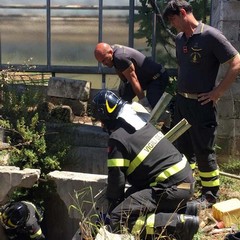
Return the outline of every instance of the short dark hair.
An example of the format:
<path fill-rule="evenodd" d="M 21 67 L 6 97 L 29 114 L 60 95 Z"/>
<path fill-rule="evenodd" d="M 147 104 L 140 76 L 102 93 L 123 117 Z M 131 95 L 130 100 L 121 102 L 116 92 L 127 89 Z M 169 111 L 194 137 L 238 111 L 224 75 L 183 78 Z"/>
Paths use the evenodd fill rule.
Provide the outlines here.
<path fill-rule="evenodd" d="M 163 18 L 166 19 L 170 16 L 177 15 L 181 14 L 180 13 L 180 9 L 184 9 L 187 13 L 191 13 L 192 11 L 192 6 L 187 1 L 181 0 L 172 0 L 168 2 L 166 7 L 165 8 L 163 12 Z"/>

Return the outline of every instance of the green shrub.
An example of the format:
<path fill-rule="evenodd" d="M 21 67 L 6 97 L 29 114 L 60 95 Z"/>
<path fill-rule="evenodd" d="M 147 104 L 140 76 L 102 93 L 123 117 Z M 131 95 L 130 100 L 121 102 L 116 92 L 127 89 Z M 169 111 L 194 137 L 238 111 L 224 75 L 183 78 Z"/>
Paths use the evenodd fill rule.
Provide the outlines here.
<path fill-rule="evenodd" d="M 4 142 L 8 143 L 8 147 L 4 149 L 4 153 L 9 155 L 8 164 L 18 167 L 22 169 L 26 168 L 39 169 L 41 170 L 40 180 L 31 189 L 18 189 L 13 193 L 12 198 L 15 200 L 19 200 L 26 199 L 43 206 L 44 201 L 53 190 L 54 192 L 54 187 L 52 183 L 48 181 L 47 174 L 52 171 L 61 169 L 61 164 L 69 148 L 69 146 L 66 139 L 58 139 L 53 143 L 47 140 L 46 122 L 42 120 L 40 122 L 37 110 L 38 105 L 46 100 L 42 92 L 37 90 L 37 88 L 33 88 L 28 85 L 18 85 L 16 81 L 7 82 L 3 79 L 1 83 L 2 101 L 2 106 L 0 110 L 0 126 L 4 133 Z"/>

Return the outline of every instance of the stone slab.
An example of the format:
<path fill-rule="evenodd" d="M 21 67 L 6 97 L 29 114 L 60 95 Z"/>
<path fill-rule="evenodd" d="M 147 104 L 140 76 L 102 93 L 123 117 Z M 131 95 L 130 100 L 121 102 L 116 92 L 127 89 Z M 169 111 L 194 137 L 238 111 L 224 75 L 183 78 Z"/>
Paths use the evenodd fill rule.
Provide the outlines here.
<path fill-rule="evenodd" d="M 51 77 L 49 80 L 48 84 L 47 95 L 50 96 L 65 98 L 81 100 L 82 101 L 88 101 L 90 94 L 91 83 L 87 81 L 70 79 L 59 77 Z"/>
<path fill-rule="evenodd" d="M 103 147 L 103 148 L 107 147 L 108 140 L 109 136 L 101 127 L 83 124 L 79 124 L 57 123 L 46 123 L 48 133 L 56 133 L 47 135 L 52 138 L 56 137 L 60 137 L 64 139 L 68 139 L 68 142 L 73 146 L 97 147 Z"/>
<path fill-rule="evenodd" d="M 108 155 L 107 148 L 95 147 L 89 147 L 73 146 L 75 147 L 71 147 L 70 151 L 68 152 L 67 159 L 64 163 L 62 167 L 62 170 L 68 171 L 79 172 L 97 174 L 107 174 L 107 159 Z"/>
<path fill-rule="evenodd" d="M 48 177 L 53 180 L 56 184 L 58 194 L 67 207 L 74 206 L 77 208 L 79 207 L 77 203 L 79 200 L 82 204 L 83 200 L 87 203 L 81 205 L 85 212 L 88 213 L 93 211 L 92 206 L 93 208 L 93 203 L 103 203 L 104 205 L 98 207 L 102 209 L 105 205 L 106 202 L 99 200 L 103 198 L 97 197 L 102 193 L 101 191 L 106 187 L 107 181 L 107 175 L 96 174 L 80 173 L 65 171 L 55 171 L 48 174 Z M 79 219 L 82 217 L 78 213 L 76 210 L 75 212 L 73 208 L 69 212 L 69 217 Z M 87 193 L 83 198 L 80 193 Z M 79 196 L 78 198 L 75 196 Z"/>
<path fill-rule="evenodd" d="M 17 167 L 11 166 L 0 166 L 0 203 L 4 203 L 4 202 L 8 201 L 7 197 L 15 188 L 19 187 L 30 188 L 36 183 L 40 176 L 40 170 L 38 169 L 28 169 L 28 168 L 21 170 Z"/>

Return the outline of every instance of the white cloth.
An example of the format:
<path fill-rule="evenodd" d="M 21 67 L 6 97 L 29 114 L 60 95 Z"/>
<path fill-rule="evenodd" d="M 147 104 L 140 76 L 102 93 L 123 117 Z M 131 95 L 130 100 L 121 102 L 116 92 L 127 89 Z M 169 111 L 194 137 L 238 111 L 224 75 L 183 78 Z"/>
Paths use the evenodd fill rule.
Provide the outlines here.
<path fill-rule="evenodd" d="M 105 226 L 104 226 L 100 228 L 98 233 L 95 238 L 95 240 L 133 240 L 136 238 L 130 234 L 115 234 L 108 231 L 107 230 Z"/>
<path fill-rule="evenodd" d="M 149 119 L 150 115 L 144 107 L 140 104 L 136 102 L 131 103 L 133 104 L 125 104 L 120 111 L 117 117 L 118 118 L 122 118 L 129 124 L 135 128 L 135 130 L 138 130 L 145 126 Z"/>
<path fill-rule="evenodd" d="M 139 99 L 139 103 L 144 107 L 145 107 L 146 110 L 150 113 L 152 110 L 152 108 L 147 98 L 145 97 L 141 99 Z"/>

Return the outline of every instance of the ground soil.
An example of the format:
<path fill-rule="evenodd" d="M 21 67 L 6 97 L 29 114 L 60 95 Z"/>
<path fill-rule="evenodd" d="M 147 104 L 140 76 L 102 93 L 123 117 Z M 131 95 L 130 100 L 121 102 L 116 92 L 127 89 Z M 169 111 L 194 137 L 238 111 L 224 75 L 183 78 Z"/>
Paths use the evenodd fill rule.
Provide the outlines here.
<path fill-rule="evenodd" d="M 234 227 L 234 225 L 230 228 L 225 228 L 221 221 L 218 225 L 215 224 L 216 219 L 213 218 L 212 208 L 208 208 L 210 209 L 205 209 L 201 210 L 199 214 L 200 221 L 199 234 L 196 236 L 200 235 L 200 238 L 195 238 L 195 240 L 199 239 L 204 240 L 224 240 L 225 236 L 229 233 L 231 233 L 236 232 L 239 227 L 240 223 L 240 222 L 236 225 Z M 234 191 L 230 188 L 226 188 L 224 185 L 220 187 L 220 201 L 224 201 L 232 198 L 236 198 L 240 199 L 240 192 L 238 191 Z"/>

